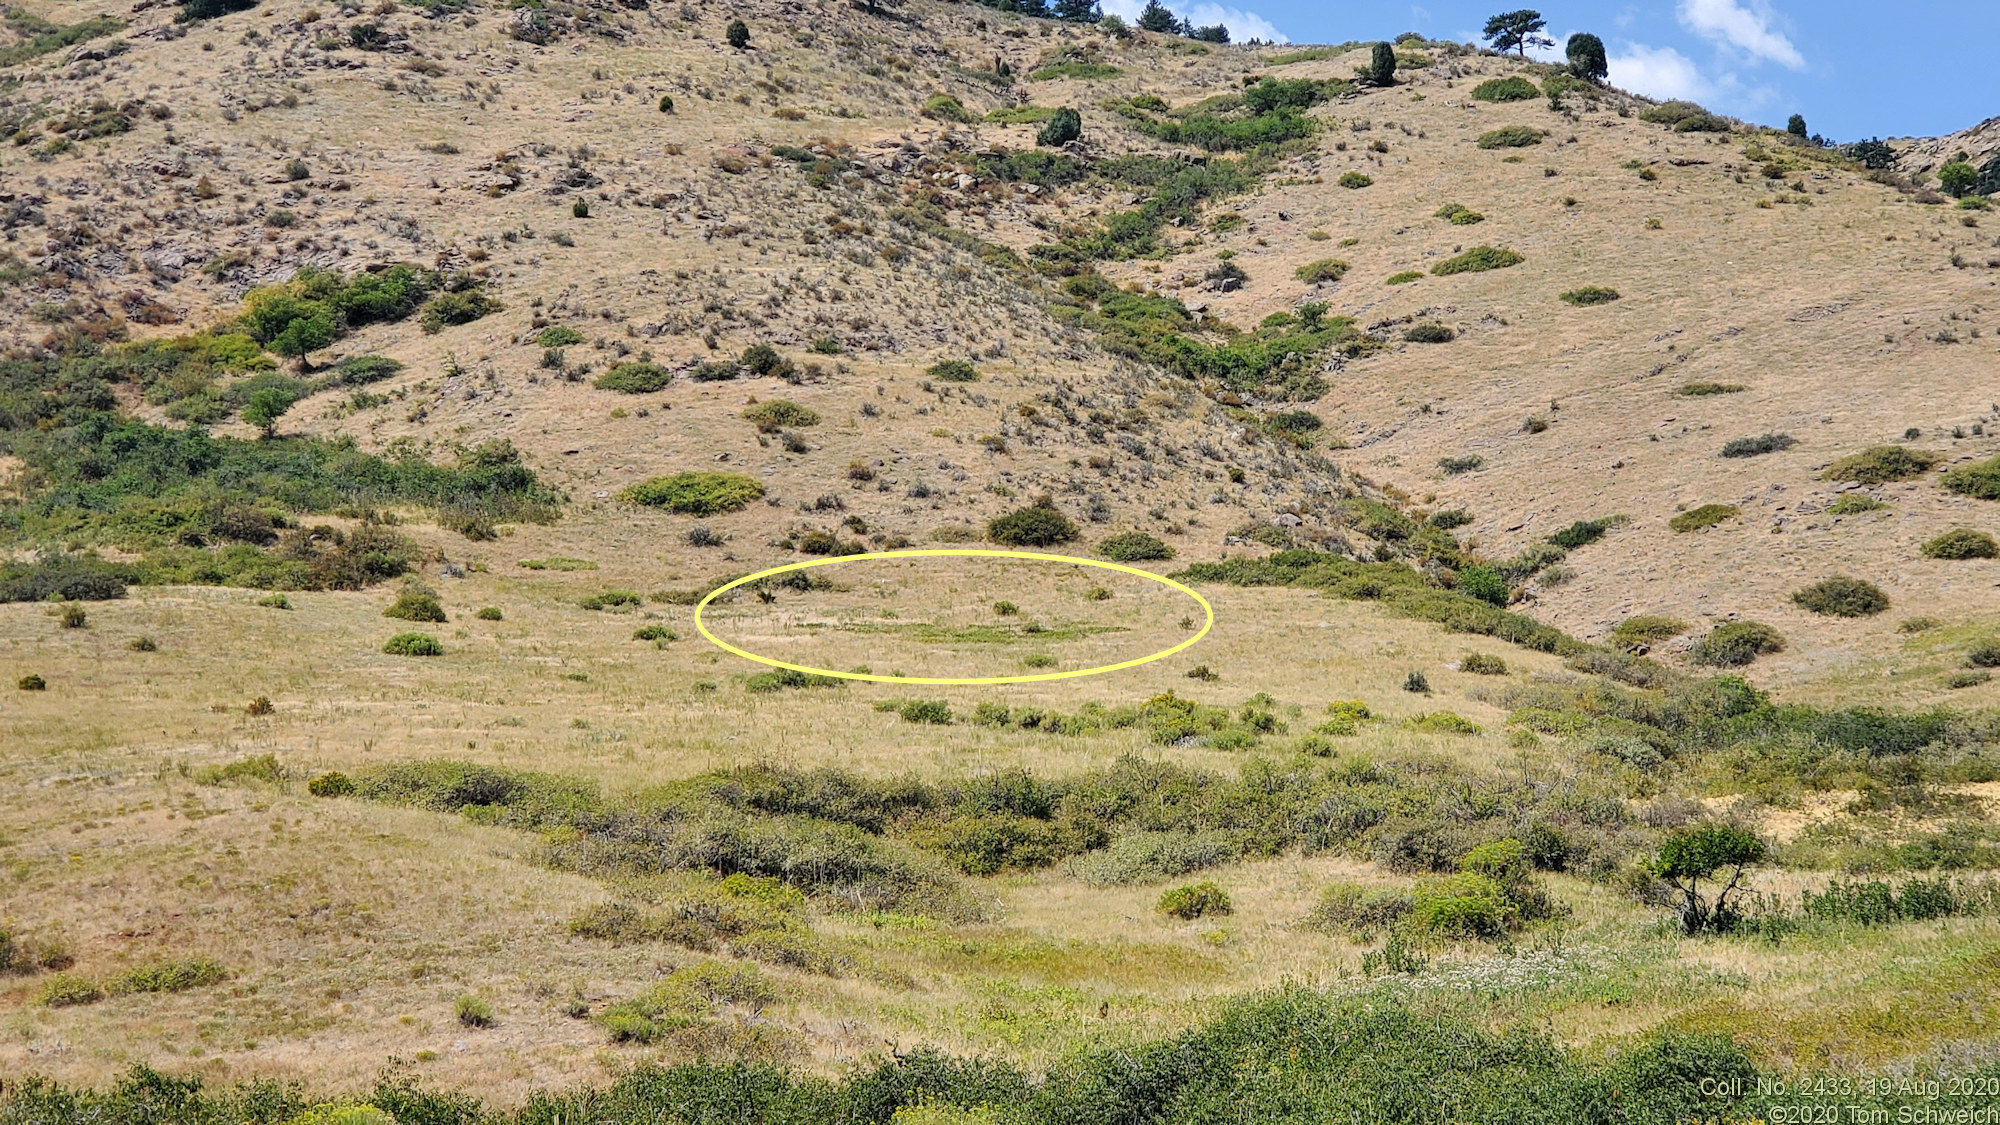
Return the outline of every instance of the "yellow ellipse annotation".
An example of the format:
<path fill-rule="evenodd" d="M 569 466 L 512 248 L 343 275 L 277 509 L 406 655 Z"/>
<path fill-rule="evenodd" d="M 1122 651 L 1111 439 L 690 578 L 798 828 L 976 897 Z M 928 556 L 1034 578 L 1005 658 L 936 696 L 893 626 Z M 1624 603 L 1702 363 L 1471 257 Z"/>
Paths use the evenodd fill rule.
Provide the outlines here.
<path fill-rule="evenodd" d="M 694 625 L 706 640 L 731 654 L 776 668 L 840 679 L 874 682 L 932 685 L 995 685 L 1062 680 L 1118 671 L 1150 663 L 1182 652 L 1206 637 L 1214 623 L 1214 609 L 1202 595 L 1182 583 L 1144 570 L 1106 561 L 1034 552 L 973 549 L 919 549 L 864 553 L 803 561 L 744 575 L 710 592 L 695 606 Z M 1200 629 L 1190 637 L 1169 648 L 1135 659 L 1080 670 L 993 677 L 912 677 L 841 671 L 793 664 L 744 650 L 713 635 L 703 621 L 703 611 L 717 598 L 747 584 L 770 577 L 816 567 L 873 560 L 937 557 L 1011 558 L 1085 566 L 1138 576 L 1168 587 L 1189 597 L 1201 607 L 1205 616 Z"/>

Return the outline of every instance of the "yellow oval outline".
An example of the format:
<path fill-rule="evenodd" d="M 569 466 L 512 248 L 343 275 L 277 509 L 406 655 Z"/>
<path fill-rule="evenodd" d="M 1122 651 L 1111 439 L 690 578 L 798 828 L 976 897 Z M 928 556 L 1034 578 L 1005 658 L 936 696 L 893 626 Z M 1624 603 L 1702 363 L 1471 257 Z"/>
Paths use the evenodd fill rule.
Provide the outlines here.
<path fill-rule="evenodd" d="M 793 563 L 742 576 L 710 592 L 695 606 L 694 623 L 700 634 L 712 644 L 735 655 L 769 666 L 832 678 L 870 682 L 932 685 L 994 685 L 1062 680 L 1117 671 L 1157 661 L 1184 651 L 1204 638 L 1214 625 L 1214 611 L 1208 600 L 1194 590 L 1174 580 L 1130 566 L 1093 559 L 1032 552 L 973 549 L 915 549 L 836 556 Z M 1136 659 L 1081 670 L 1013 676 L 968 678 L 913 677 L 847 672 L 792 664 L 744 650 L 720 639 L 710 632 L 701 618 L 704 610 L 720 595 L 756 580 L 815 567 L 869 560 L 930 557 L 982 557 L 1027 559 L 1093 567 L 1135 575 L 1164 585 L 1192 598 L 1204 610 L 1205 618 L 1201 628 L 1191 637 L 1170 648 Z"/>

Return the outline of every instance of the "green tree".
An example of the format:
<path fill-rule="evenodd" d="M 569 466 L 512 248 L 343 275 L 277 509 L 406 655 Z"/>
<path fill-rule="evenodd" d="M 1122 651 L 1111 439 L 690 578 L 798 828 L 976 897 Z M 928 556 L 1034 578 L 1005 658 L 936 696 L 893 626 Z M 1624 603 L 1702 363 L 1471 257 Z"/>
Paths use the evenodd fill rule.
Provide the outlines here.
<path fill-rule="evenodd" d="M 267 439 L 275 436 L 278 419 L 291 408 L 295 400 L 288 391 L 275 387 L 264 387 L 251 392 L 241 411 L 241 416 L 244 421 L 259 428 L 263 437 Z"/>
<path fill-rule="evenodd" d="M 1223 45 L 1230 43 L 1230 36 L 1226 25 L 1219 23 L 1214 25 L 1196 26 L 1190 21 L 1184 25 L 1184 33 L 1188 38 L 1198 41 Z"/>
<path fill-rule="evenodd" d="M 1980 171 L 1968 162 L 1963 160 L 1955 160 L 1942 166 L 1938 171 L 1938 175 L 1941 187 L 1948 194 L 1961 197 L 1971 192 L 1980 181 Z"/>
<path fill-rule="evenodd" d="M 1378 42 L 1373 46 L 1367 75 L 1369 84 L 1380 87 L 1395 85 L 1394 75 L 1397 63 L 1394 47 L 1386 42 Z"/>
<path fill-rule="evenodd" d="M 1806 119 L 1800 114 L 1795 113 L 1790 116 L 1787 126 L 1787 132 L 1793 136 L 1804 138 L 1808 136 L 1808 129 Z"/>
<path fill-rule="evenodd" d="M 1572 75 L 1594 82 L 1600 82 L 1608 78 L 1608 58 L 1602 39 L 1593 33 L 1579 33 L 1569 36 L 1566 45 L 1566 54 Z"/>
<path fill-rule="evenodd" d="M 1181 26 L 1179 18 L 1169 9 L 1157 0 L 1149 0 L 1138 18 L 1136 26 L 1143 31 L 1175 34 L 1179 33 Z"/>
<path fill-rule="evenodd" d="M 1467 566 L 1457 572 L 1456 588 L 1459 592 L 1497 606 L 1505 606 L 1509 598 L 1509 589 L 1505 579 L 1496 569 L 1480 566 Z"/>
<path fill-rule="evenodd" d="M 1081 137 L 1081 118 L 1077 110 L 1069 107 L 1058 107 L 1037 134 L 1036 143 L 1043 147 L 1059 148 Z"/>
<path fill-rule="evenodd" d="M 1678 830 L 1666 837 L 1649 867 L 1653 874 L 1673 885 L 1679 897 L 1683 931 L 1688 934 L 1729 929 L 1738 917 L 1730 898 L 1742 892 L 1746 870 L 1767 856 L 1763 841 L 1747 830 L 1726 824 L 1706 824 Z M 1712 895 L 1703 888 L 1704 881 L 1715 888 Z"/>
<path fill-rule="evenodd" d="M 733 21 L 726 27 L 725 38 L 731 47 L 738 50 L 746 49 L 750 43 L 750 32 L 745 21 L 738 19 Z"/>
<path fill-rule="evenodd" d="M 1483 36 L 1494 50 L 1504 53 L 1511 50 L 1524 57 L 1527 48 L 1553 46 L 1553 40 L 1542 34 L 1547 23 L 1538 11 L 1529 8 L 1493 15 L 1485 25 Z"/>
<path fill-rule="evenodd" d="M 269 341 L 269 348 L 280 355 L 294 357 L 298 362 L 301 370 L 308 370 L 307 355 L 332 343 L 336 335 L 336 328 L 331 316 L 323 307 L 289 321 L 285 328 Z"/>
<path fill-rule="evenodd" d="M 1102 19 L 1102 14 L 1097 0 L 1056 0 L 1053 9 L 1054 18 L 1068 22 L 1095 23 Z"/>

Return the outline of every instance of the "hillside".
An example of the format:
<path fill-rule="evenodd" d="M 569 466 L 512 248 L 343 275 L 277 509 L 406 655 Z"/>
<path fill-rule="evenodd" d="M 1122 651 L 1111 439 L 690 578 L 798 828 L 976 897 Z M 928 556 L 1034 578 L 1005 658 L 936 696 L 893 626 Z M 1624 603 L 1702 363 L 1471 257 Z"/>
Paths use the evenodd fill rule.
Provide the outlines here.
<path fill-rule="evenodd" d="M 2000 973 L 2000 804 L 1992 761 L 2000 534 L 2000 223 L 1982 197 L 1931 190 L 1944 160 L 1993 152 L 1992 121 L 1952 137 L 1895 141 L 1895 167 L 1455 43 L 1401 41 L 1393 85 L 1361 80 L 1375 46 L 1232 46 L 945 3 L 427 3 L 279 0 L 190 20 L 180 4 L 21 0 L 0 39 L 0 669 L 25 689 L 0 702 L 0 934 L 67 953 L 0 963 L 1 1069 L 106 1089 L 131 1064 L 360 1092 L 390 1058 L 505 1105 L 652 1060 L 741 1059 L 823 1074 L 922 1043 L 1032 1071 L 1206 1027 L 1242 995 L 1305 983 L 1339 1000 L 1389 978 L 1393 1003 L 1485 1032 L 1531 1023 L 1582 1070 L 1665 1032 L 1723 1033 L 1761 1074 L 1991 1059 L 1993 1006 L 1938 982 Z M 1216 631 L 1187 654 L 1115 675 L 985 690 L 784 680 L 702 644 L 689 607 L 722 579 L 823 555 L 946 545 L 1045 548 L 1172 571 L 1214 603 Z M 944 677 L 1085 668 L 1174 644 L 1199 614 L 1133 575 L 941 561 L 764 586 L 715 608 L 716 628 L 810 666 Z M 1722 820 L 1759 837 L 1760 931 L 1683 933 L 1647 859 L 1674 833 Z M 1481 878 L 1506 917 L 1414 937 L 1328 907 L 1350 886 L 1421 912 L 1437 881 Z M 1953 909 L 1855 930 L 1808 905 L 1864 878 L 1947 889 Z M 1227 886 L 1234 919 L 1159 916 L 1160 891 L 1185 876 Z M 186 989 L 131 984 L 134 967 L 197 953 L 219 968 Z M 98 982 L 90 1002 L 49 999 L 70 974 Z M 1794 595 L 1834 577 L 1864 580 L 1829 602 Z M 442 655 L 382 647 L 415 629 Z M 1074 109 L 1080 137 L 1044 135 Z"/>

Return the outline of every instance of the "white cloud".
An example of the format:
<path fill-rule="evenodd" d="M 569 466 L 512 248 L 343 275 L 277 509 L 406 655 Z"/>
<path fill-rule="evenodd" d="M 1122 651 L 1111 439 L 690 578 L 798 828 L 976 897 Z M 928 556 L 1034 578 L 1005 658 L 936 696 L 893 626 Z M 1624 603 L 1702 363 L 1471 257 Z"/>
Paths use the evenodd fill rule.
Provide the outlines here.
<path fill-rule="evenodd" d="M 1753 57 L 1776 62 L 1796 71 L 1805 67 L 1805 59 L 1787 37 L 1772 26 L 1775 15 L 1762 0 L 1750 0 L 1750 7 L 1746 7 L 1737 0 L 1681 0 L 1678 10 L 1680 22 L 1690 30 L 1709 39 L 1735 48 Z"/>
<path fill-rule="evenodd" d="M 1679 99 L 1699 100 L 1710 95 L 1713 88 L 1691 60 L 1669 47 L 1651 47 L 1639 44 L 1626 44 L 1620 52 L 1609 54 L 1609 81 L 1612 85 L 1657 99 Z"/>
<path fill-rule="evenodd" d="M 1209 2 L 1203 2 L 1190 5 L 1168 5 L 1176 14 L 1200 26 L 1210 26 L 1219 23 L 1227 27 L 1232 41 L 1239 42 L 1254 38 L 1271 42 L 1284 43 L 1291 41 L 1266 19 L 1258 14 Z M 1146 0 L 1100 0 L 1101 10 L 1107 14 L 1116 14 L 1128 21 L 1135 21 L 1146 5 Z"/>

